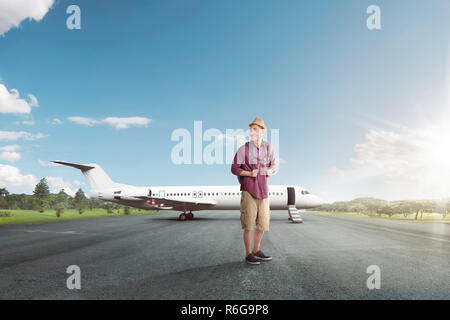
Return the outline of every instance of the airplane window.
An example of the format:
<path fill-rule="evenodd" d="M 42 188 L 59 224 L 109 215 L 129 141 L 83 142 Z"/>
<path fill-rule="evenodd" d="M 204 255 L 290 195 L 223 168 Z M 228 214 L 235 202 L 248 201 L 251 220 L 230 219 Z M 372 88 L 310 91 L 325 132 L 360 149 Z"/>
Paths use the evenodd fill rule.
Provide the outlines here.
<path fill-rule="evenodd" d="M 277 195 L 279 195 L 278 191 L 276 194 Z"/>

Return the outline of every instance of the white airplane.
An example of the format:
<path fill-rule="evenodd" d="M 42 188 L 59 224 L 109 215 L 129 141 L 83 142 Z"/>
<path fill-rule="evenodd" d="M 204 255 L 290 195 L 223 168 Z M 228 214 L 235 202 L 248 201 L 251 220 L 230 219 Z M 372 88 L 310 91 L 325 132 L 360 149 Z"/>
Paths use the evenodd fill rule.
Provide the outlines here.
<path fill-rule="evenodd" d="M 140 187 L 113 182 L 110 178 L 98 164 L 78 164 L 55 160 L 54 163 L 74 167 L 81 170 L 90 185 L 89 197 L 95 198 L 128 206 L 148 210 L 169 210 L 182 211 L 178 220 L 194 219 L 192 211 L 207 210 L 240 210 L 240 184 L 225 186 L 162 186 Z M 289 219 L 293 222 L 302 222 L 298 209 L 302 210 L 319 206 L 324 203 L 319 197 L 312 194 L 307 190 L 299 186 L 285 185 L 269 185 L 269 197 L 270 209 L 277 210 L 288 209 Z"/>

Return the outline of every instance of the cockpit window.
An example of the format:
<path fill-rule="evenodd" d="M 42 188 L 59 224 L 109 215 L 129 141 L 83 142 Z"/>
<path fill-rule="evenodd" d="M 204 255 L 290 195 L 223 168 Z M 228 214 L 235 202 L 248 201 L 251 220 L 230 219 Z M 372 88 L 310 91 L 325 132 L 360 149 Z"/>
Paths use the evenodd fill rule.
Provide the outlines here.
<path fill-rule="evenodd" d="M 302 190 L 302 192 L 300 193 L 305 194 L 310 194 L 308 190 Z"/>

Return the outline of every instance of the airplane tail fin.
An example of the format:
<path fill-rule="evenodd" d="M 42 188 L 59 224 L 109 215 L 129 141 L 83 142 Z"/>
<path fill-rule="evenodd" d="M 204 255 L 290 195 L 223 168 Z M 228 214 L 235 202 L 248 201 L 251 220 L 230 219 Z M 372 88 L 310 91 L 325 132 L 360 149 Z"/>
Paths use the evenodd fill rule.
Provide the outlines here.
<path fill-rule="evenodd" d="M 111 179 L 98 164 L 78 164 L 61 161 L 52 161 L 52 162 L 64 165 L 73 167 L 81 170 L 83 174 L 86 178 L 92 190 L 93 189 L 98 189 L 102 188 L 113 187 L 115 184 Z"/>

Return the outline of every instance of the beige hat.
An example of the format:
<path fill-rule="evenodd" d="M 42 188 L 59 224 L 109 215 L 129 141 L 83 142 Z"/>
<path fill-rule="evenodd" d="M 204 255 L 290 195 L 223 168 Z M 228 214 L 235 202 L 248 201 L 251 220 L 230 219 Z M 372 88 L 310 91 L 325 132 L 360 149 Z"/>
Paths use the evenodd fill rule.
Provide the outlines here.
<path fill-rule="evenodd" d="M 254 117 L 256 118 L 252 121 L 254 122 L 249 123 L 249 127 L 250 126 L 253 124 L 255 124 L 263 128 L 264 129 L 266 129 L 266 127 L 263 120 L 261 118 L 257 117 Z"/>

